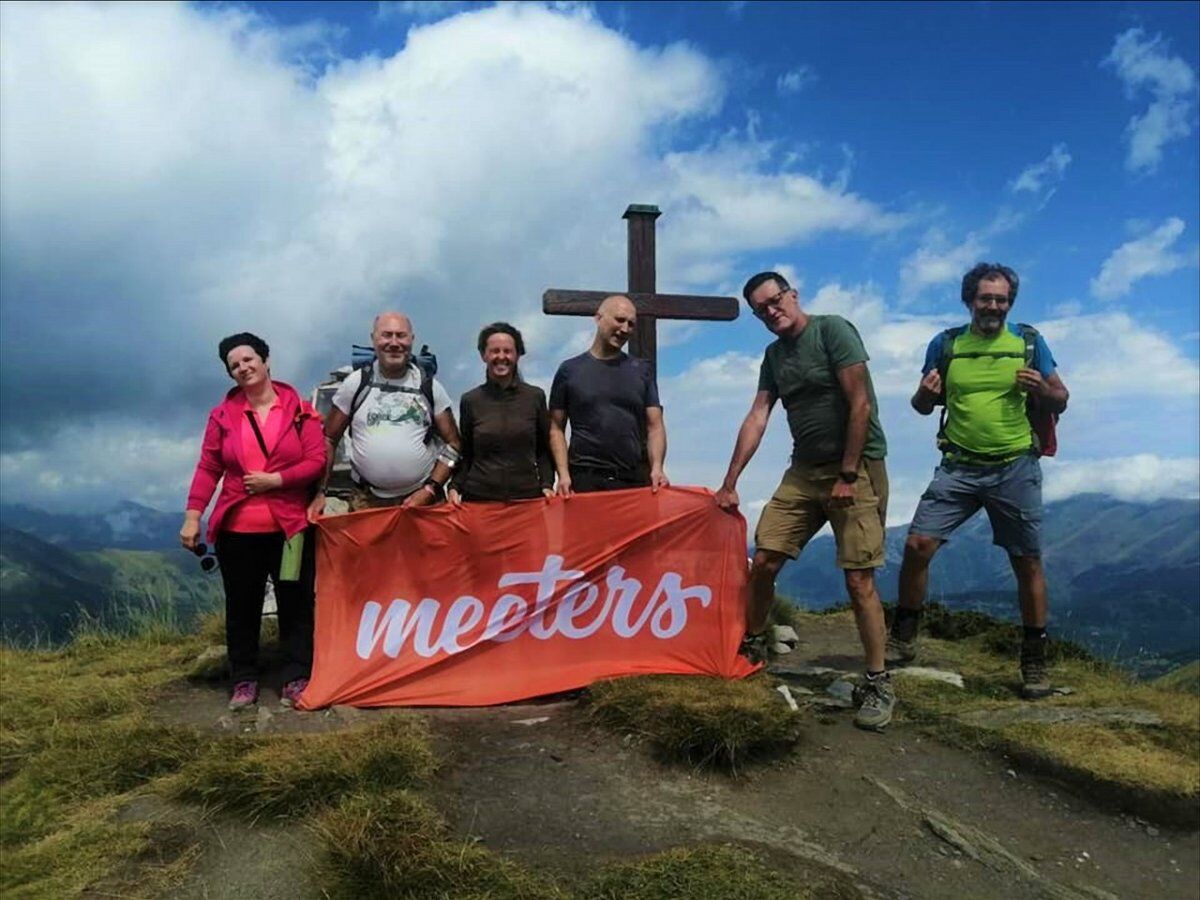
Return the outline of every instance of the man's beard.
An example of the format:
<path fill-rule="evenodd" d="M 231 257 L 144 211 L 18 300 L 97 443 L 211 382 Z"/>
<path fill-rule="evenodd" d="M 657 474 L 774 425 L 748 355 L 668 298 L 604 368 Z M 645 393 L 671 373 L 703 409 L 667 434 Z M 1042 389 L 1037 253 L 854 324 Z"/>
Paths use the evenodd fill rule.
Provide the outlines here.
<path fill-rule="evenodd" d="M 1000 315 L 988 314 L 981 314 L 978 318 L 978 322 L 980 330 L 989 333 L 1001 330 L 1005 322 L 1005 317 Z"/>

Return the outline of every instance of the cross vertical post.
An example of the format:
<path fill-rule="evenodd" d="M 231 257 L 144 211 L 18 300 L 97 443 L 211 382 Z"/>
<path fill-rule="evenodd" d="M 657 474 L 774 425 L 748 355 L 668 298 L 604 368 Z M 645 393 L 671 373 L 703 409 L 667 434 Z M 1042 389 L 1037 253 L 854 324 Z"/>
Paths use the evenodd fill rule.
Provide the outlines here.
<path fill-rule="evenodd" d="M 729 321 L 738 318 L 739 304 L 737 298 L 714 296 L 658 294 L 656 290 L 656 260 L 655 221 L 661 213 L 656 205 L 633 204 L 628 206 L 622 217 L 627 220 L 628 244 L 628 297 L 637 311 L 636 323 L 629 342 L 630 355 L 648 360 L 656 373 L 657 363 L 656 322 L 661 319 L 712 321 Z M 551 315 L 594 316 L 605 298 L 622 292 L 550 288 L 543 293 L 543 313 Z"/>
<path fill-rule="evenodd" d="M 628 224 L 628 289 L 631 294 L 656 294 L 656 219 L 662 214 L 656 205 L 630 204 L 623 215 Z M 657 355 L 656 326 L 657 317 L 650 314 L 639 314 L 630 341 L 631 355 L 649 360 L 656 367 Z"/>

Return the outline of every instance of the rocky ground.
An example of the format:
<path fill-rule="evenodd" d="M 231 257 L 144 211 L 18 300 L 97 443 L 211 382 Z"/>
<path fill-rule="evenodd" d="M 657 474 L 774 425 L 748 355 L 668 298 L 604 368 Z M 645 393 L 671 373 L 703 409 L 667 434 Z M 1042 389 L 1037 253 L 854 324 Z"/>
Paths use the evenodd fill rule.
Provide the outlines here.
<path fill-rule="evenodd" d="M 843 619 L 807 625 L 798 648 L 774 666 L 809 711 L 799 745 L 791 756 L 729 776 L 695 771 L 656 761 L 641 742 L 593 727 L 577 698 L 492 708 L 426 710 L 443 762 L 432 796 L 458 833 L 531 866 L 572 875 L 587 872 L 599 862 L 703 842 L 743 842 L 761 850 L 772 865 L 793 874 L 796 883 L 829 882 L 832 896 L 984 898 L 1200 897 L 1200 836 L 1193 830 L 1175 830 L 1095 805 L 1081 790 L 1046 779 L 999 755 L 947 746 L 901 716 L 884 735 L 858 731 L 838 697 L 821 686 L 860 666 L 856 638 Z M 302 875 L 313 844 L 303 824 L 262 821 L 251 826 L 213 814 L 200 823 L 205 838 L 202 854 L 179 897 L 317 897 Z M 177 688 L 159 707 L 165 718 L 213 729 L 276 732 L 341 729 L 389 712 L 340 708 L 309 714 L 280 709 L 266 690 L 260 708 L 230 715 L 222 688 L 190 684 Z M 182 811 L 151 803 L 135 814 L 168 820 Z"/>

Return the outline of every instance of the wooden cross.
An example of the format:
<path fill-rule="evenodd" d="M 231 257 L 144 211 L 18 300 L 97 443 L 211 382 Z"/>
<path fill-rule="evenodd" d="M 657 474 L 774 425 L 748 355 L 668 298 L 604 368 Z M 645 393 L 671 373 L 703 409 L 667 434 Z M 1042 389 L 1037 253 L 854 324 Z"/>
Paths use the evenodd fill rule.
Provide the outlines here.
<path fill-rule="evenodd" d="M 656 325 L 657 319 L 708 320 L 730 321 L 737 318 L 739 309 L 738 299 L 729 297 L 663 294 L 656 294 L 655 221 L 661 213 L 657 206 L 633 204 L 628 207 L 622 217 L 628 221 L 628 290 L 624 292 L 550 289 L 543 294 L 543 313 L 551 315 L 593 316 L 603 300 L 610 295 L 622 293 L 632 301 L 637 311 L 635 328 L 630 340 L 630 355 L 648 359 L 656 370 L 657 344 Z"/>

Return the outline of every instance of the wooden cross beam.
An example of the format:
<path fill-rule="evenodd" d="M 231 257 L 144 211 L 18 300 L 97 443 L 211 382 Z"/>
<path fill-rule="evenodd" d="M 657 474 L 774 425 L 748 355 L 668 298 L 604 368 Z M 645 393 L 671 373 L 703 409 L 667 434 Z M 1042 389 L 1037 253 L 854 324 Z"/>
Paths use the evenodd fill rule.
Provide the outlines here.
<path fill-rule="evenodd" d="M 630 355 L 648 359 L 656 369 L 657 346 L 656 323 L 658 319 L 709 320 L 729 321 L 737 318 L 739 309 L 738 299 L 728 297 L 663 294 L 656 293 L 655 221 L 661 213 L 655 205 L 634 205 L 628 207 L 622 217 L 628 221 L 628 291 L 597 291 L 548 289 L 543 296 L 543 313 L 551 315 L 594 315 L 602 301 L 613 294 L 623 294 L 629 297 L 637 310 L 636 326 L 630 340 Z"/>

